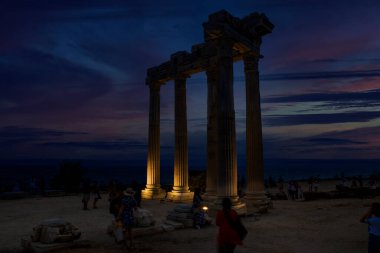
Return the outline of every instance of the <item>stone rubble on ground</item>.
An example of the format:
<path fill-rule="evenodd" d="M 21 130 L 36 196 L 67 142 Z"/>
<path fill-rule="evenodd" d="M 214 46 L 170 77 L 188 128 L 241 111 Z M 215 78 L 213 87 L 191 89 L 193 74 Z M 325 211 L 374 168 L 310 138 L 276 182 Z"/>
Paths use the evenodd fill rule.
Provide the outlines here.
<path fill-rule="evenodd" d="M 82 245 L 85 240 L 78 240 L 81 236 L 81 231 L 76 227 L 70 223 L 64 220 L 60 219 L 48 219 L 43 221 L 38 225 L 33 228 L 29 238 L 21 238 L 21 246 L 26 250 L 30 250 L 37 251 L 62 248 L 68 247 L 75 243 L 73 241 L 80 241 Z"/>
<path fill-rule="evenodd" d="M 167 219 L 167 220 L 181 223 L 185 227 L 193 227 L 193 218 L 194 214 L 193 213 L 192 206 L 188 204 L 179 204 L 175 206 L 173 210 L 168 212 Z"/>

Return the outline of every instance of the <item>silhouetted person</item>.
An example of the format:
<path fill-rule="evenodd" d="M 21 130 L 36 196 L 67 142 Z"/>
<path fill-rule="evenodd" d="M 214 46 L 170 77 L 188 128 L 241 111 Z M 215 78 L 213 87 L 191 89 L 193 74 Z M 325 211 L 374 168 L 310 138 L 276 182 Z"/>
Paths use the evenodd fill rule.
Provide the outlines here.
<path fill-rule="evenodd" d="M 369 209 L 363 216 L 360 220 L 360 222 L 367 223 L 368 225 L 368 231 L 369 235 L 368 244 L 368 253 L 379 253 L 380 251 L 380 203 L 376 202 L 374 203 L 373 203 Z"/>
<path fill-rule="evenodd" d="M 45 180 L 43 176 L 42 176 L 38 179 L 37 184 L 37 186 L 41 194 L 44 194 L 45 192 L 45 187 L 46 185 Z"/>
<path fill-rule="evenodd" d="M 141 195 L 141 187 L 139 183 L 138 184 L 136 180 L 133 180 L 132 185 L 131 185 L 133 189 L 135 192 L 134 199 L 135 197 L 136 202 L 138 207 L 141 207 L 142 196 Z"/>
<path fill-rule="evenodd" d="M 237 221 L 239 218 L 235 210 L 231 210 L 232 204 L 230 198 L 223 198 L 222 205 L 223 209 L 218 211 L 216 217 L 216 224 L 219 228 L 218 238 L 217 236 L 218 253 L 233 253 L 236 245 L 242 245 L 242 242 L 236 230 L 232 227 L 232 223 Z"/>
<path fill-rule="evenodd" d="M 361 175 L 359 175 L 358 178 L 359 187 L 362 188 L 363 186 L 363 179 Z"/>
<path fill-rule="evenodd" d="M 119 211 L 118 218 L 122 220 L 125 231 L 127 234 L 129 240 L 129 244 L 128 246 L 126 240 L 125 242 L 127 247 L 132 248 L 133 246 L 133 241 L 132 228 L 134 224 L 134 219 L 133 210 L 136 209 L 137 204 L 135 199 L 134 198 L 134 193 L 135 193 L 132 188 L 127 188 L 123 193 L 124 195 L 121 201 L 121 206 Z"/>
<path fill-rule="evenodd" d="M 89 180 L 84 180 L 82 187 L 82 191 L 83 195 L 82 200 L 83 206 L 83 210 L 88 210 L 88 203 L 90 199 L 91 191 L 90 183 Z"/>
<path fill-rule="evenodd" d="M 313 177 L 310 177 L 308 180 L 309 192 L 312 192 L 313 190 L 313 180 L 314 182 Z"/>
<path fill-rule="evenodd" d="M 115 218 L 117 218 L 120 209 L 121 203 L 121 201 L 123 197 L 123 191 L 120 185 L 119 185 L 113 184 L 115 185 L 111 185 L 109 192 L 109 212 L 114 215 Z"/>
<path fill-rule="evenodd" d="M 91 194 L 92 192 L 93 198 L 93 208 L 96 209 L 97 207 L 97 202 L 100 198 L 101 199 L 99 184 L 96 182 L 95 182 L 92 187 Z"/>
<path fill-rule="evenodd" d="M 193 216 L 193 226 L 198 229 L 205 223 L 205 219 L 204 214 L 202 210 L 202 202 L 203 200 L 201 196 L 201 192 L 199 188 L 196 188 L 194 191 L 193 202 L 192 206 Z"/>

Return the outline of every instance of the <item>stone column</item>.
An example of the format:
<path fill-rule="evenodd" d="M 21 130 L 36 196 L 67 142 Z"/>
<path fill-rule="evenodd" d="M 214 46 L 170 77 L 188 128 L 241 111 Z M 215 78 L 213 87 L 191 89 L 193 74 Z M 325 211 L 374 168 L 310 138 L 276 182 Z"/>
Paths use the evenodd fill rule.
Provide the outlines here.
<path fill-rule="evenodd" d="M 203 197 L 204 200 L 210 202 L 216 200 L 217 176 L 217 126 L 217 107 L 216 103 L 217 91 L 217 70 L 216 66 L 212 66 L 206 71 L 207 77 L 208 90 L 207 105 L 207 158 L 206 187 L 206 191 Z"/>
<path fill-rule="evenodd" d="M 167 194 L 168 199 L 174 201 L 185 201 L 192 200 L 193 196 L 193 192 L 189 192 L 188 181 L 188 149 L 187 126 L 187 115 L 186 92 L 186 77 L 179 77 L 175 79 L 175 144 L 174 171 L 174 179 L 173 190 Z"/>
<path fill-rule="evenodd" d="M 233 60 L 232 55 L 233 51 L 232 47 L 234 42 L 223 38 L 218 45 L 217 82 L 217 156 L 218 160 L 217 189 L 217 200 L 216 204 L 220 205 L 222 197 L 229 197 L 233 204 L 233 208 L 240 213 L 245 213 L 245 205 L 239 202 L 237 191 L 237 164 L 236 141 L 235 116 L 234 106 L 233 85 Z"/>
<path fill-rule="evenodd" d="M 258 65 L 259 57 L 249 54 L 244 56 L 244 66 L 246 85 L 246 152 L 247 158 L 246 162 L 247 170 L 247 189 L 245 198 L 247 205 L 249 211 L 256 211 L 265 212 L 269 204 L 269 200 L 265 194 L 264 178 L 263 155 L 262 130 L 260 100 L 259 77 Z"/>
<path fill-rule="evenodd" d="M 161 189 L 160 182 L 160 83 L 153 83 L 149 85 L 150 90 L 149 113 L 148 155 L 147 160 L 147 181 L 146 188 L 142 192 L 142 198 L 147 199 L 158 199 L 163 197 L 166 193 Z"/>

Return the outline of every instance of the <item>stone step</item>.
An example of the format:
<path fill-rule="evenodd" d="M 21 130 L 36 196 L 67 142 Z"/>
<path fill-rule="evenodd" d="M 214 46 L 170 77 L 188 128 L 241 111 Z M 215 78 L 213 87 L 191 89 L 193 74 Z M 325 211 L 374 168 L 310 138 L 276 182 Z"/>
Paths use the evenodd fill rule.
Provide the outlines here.
<path fill-rule="evenodd" d="M 186 227 L 192 227 L 193 225 L 193 219 L 179 218 L 174 216 L 170 216 L 170 214 L 167 218 L 167 220 L 170 220 L 181 223 Z"/>
<path fill-rule="evenodd" d="M 180 218 L 185 218 L 192 219 L 194 215 L 193 213 L 181 213 L 173 211 L 169 211 L 168 214 L 168 215 L 173 216 Z"/>
<path fill-rule="evenodd" d="M 92 243 L 88 240 L 82 239 L 74 240 L 76 241 L 57 243 L 47 244 L 39 242 L 31 242 L 29 238 L 22 238 L 21 241 L 21 246 L 25 249 L 23 250 L 39 253 L 49 252 L 57 250 L 70 249 L 77 248 L 90 247 Z"/>
<path fill-rule="evenodd" d="M 174 227 L 175 229 L 184 228 L 184 225 L 182 223 L 176 222 L 172 220 L 166 220 L 165 219 L 164 224 L 169 225 Z"/>

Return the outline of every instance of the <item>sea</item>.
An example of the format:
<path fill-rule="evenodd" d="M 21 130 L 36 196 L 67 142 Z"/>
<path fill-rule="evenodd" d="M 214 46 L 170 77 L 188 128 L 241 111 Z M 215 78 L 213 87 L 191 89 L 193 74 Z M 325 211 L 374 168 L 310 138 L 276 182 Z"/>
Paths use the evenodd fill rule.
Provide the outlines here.
<path fill-rule="evenodd" d="M 336 159 L 332 160 L 324 159 L 266 159 L 264 165 L 264 175 L 265 179 L 271 178 L 277 180 L 281 178 L 286 181 L 291 180 L 300 180 L 307 179 L 311 177 L 317 177 L 321 179 L 328 179 L 339 178 L 343 176 L 347 177 L 358 176 L 360 175 L 365 178 L 371 175 L 376 175 L 380 176 L 380 159 L 365 160 L 363 159 Z M 146 167 L 144 162 L 114 161 L 95 161 L 79 161 L 85 172 L 85 177 L 97 182 L 105 184 L 112 181 L 128 184 L 135 181 L 143 185 L 146 183 Z M 13 182 L 26 181 L 32 178 L 38 178 L 42 177 L 47 181 L 53 178 L 58 174 L 62 161 L 53 160 L 35 161 L 25 160 L 16 162 L 6 161 L 8 162 L 0 161 L 0 184 L 8 184 Z M 161 184 L 170 185 L 173 181 L 173 166 L 168 164 L 161 164 L 161 169 L 160 174 Z M 189 171 L 205 171 L 205 166 L 193 166 L 189 164 Z M 245 177 L 246 169 L 243 164 L 238 169 L 238 178 Z"/>

